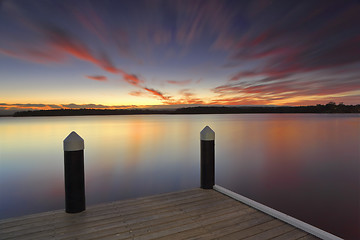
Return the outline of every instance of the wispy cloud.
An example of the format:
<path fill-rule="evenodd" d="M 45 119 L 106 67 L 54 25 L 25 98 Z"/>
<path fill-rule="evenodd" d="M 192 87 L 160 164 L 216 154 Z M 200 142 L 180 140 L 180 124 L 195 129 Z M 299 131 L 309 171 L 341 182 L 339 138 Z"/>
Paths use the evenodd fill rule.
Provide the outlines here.
<path fill-rule="evenodd" d="M 146 93 L 142 91 L 131 91 L 129 94 L 129 95 L 138 97 L 141 96 L 146 96 Z"/>
<path fill-rule="evenodd" d="M 157 90 L 145 87 L 143 89 L 153 94 L 154 95 L 159 97 L 163 100 L 169 100 L 170 98 L 171 97 L 165 96 L 164 95 L 164 94 Z"/>
<path fill-rule="evenodd" d="M 216 99 L 216 103 L 222 102 L 222 105 L 229 100 L 229 104 L 241 103 L 245 101 L 249 103 L 251 99 L 256 100 L 257 104 L 279 104 L 281 105 L 288 104 L 292 105 L 294 101 L 298 103 L 302 101 L 293 99 L 305 98 L 321 99 L 322 101 L 333 101 L 332 98 L 335 98 L 340 95 L 351 95 L 351 91 L 358 95 L 360 92 L 356 93 L 356 89 L 360 89 L 359 75 L 353 76 L 336 75 L 328 77 L 314 77 L 311 80 L 307 79 L 300 75 L 296 75 L 296 77 L 284 77 L 283 79 L 271 78 L 266 77 L 256 80 L 252 80 L 234 83 L 233 82 L 216 87 L 211 90 L 218 95 L 218 99 Z"/>
<path fill-rule="evenodd" d="M 180 96 L 176 98 L 170 98 L 165 101 L 166 104 L 173 105 L 196 105 L 205 104 L 205 102 L 201 99 L 197 97 L 195 93 L 191 92 L 191 90 L 189 89 L 183 89 L 179 91 L 179 94 Z"/>
<path fill-rule="evenodd" d="M 335 1 L 315 8 L 313 4 L 298 3 L 294 6 L 281 6 L 279 1 L 258 10 L 253 10 L 253 16 L 254 22 L 260 24 L 253 24 L 238 42 L 237 47 L 233 49 L 236 52 L 230 56 L 228 65 L 236 66 L 235 62 L 238 62 L 238 67 L 245 61 L 262 61 L 252 68 L 240 71 L 232 76 L 231 80 L 236 80 L 246 77 L 263 75 L 264 76 L 279 76 L 334 68 L 358 62 L 360 61 L 360 30 L 353 24 L 360 21 L 360 5 L 350 3 L 345 5 L 340 2 Z M 272 23 L 270 27 L 263 23 L 270 20 Z M 311 12 L 311 15 L 304 15 L 305 11 Z M 326 16 L 328 10 L 332 17 Z M 255 21 L 256 17 L 263 21 Z M 318 11 L 315 9 L 321 9 L 324 11 Z M 284 11 L 284 15 L 279 13 Z"/>
<path fill-rule="evenodd" d="M 75 18 L 80 25 L 91 33 L 99 39 L 104 43 L 108 43 L 108 29 L 107 25 L 99 15 L 90 2 L 81 2 L 81 11 L 79 7 L 68 7 L 68 8 Z"/>
<path fill-rule="evenodd" d="M 73 104 L 62 104 L 63 108 L 76 109 L 86 108 L 91 109 L 124 109 L 136 107 L 133 105 L 113 105 L 113 106 L 98 104 L 77 104 L 71 103 Z"/>
<path fill-rule="evenodd" d="M 2 54 L 10 57 L 32 62 L 44 64 L 55 63 L 63 62 L 65 57 L 61 53 L 57 54 L 50 53 L 41 49 L 35 48 L 31 48 L 24 46 L 18 45 L 16 46 L 17 50 L 13 50 L 0 48 L 0 54 Z"/>
<path fill-rule="evenodd" d="M 134 74 L 130 74 L 123 70 L 114 66 L 114 65 L 108 57 L 108 56 L 103 53 L 101 57 L 97 57 L 79 40 L 62 30 L 54 27 L 52 27 L 47 29 L 46 33 L 52 43 L 57 47 L 61 49 L 71 55 L 79 59 L 90 62 L 98 66 L 104 70 L 110 73 L 117 74 L 121 75 L 126 82 L 134 86 L 138 87 L 151 93 L 155 96 L 159 97 L 164 100 L 167 100 L 168 98 L 164 96 L 161 92 L 155 89 L 149 88 L 143 85 L 144 81 L 140 80 L 138 76 Z"/>
<path fill-rule="evenodd" d="M 125 81 L 132 85 L 136 86 L 140 86 L 140 83 L 141 85 L 143 81 L 140 80 L 137 75 L 133 74 L 129 74 L 125 72 L 121 71 L 120 73 L 123 77 Z"/>
<path fill-rule="evenodd" d="M 270 102 L 267 100 L 259 99 L 252 97 L 225 97 L 227 98 L 223 98 L 213 99 L 210 104 L 215 105 L 266 105 Z"/>
<path fill-rule="evenodd" d="M 99 75 L 91 76 L 87 75 L 84 77 L 86 77 L 93 80 L 100 81 L 107 81 L 107 77 L 105 76 Z"/>
<path fill-rule="evenodd" d="M 109 56 L 102 49 L 97 49 L 97 51 L 93 51 L 86 43 L 67 30 L 56 25 L 45 23 L 47 24 L 32 23 L 30 18 L 25 26 L 31 26 L 30 30 L 35 31 L 36 34 L 42 35 L 45 39 L 45 43 L 42 50 L 38 50 L 32 47 L 18 52 L 6 49 L 0 49 L 0 53 L 8 56 L 39 63 L 47 63 L 50 61 L 57 62 L 64 61 L 66 55 L 71 56 L 79 60 L 91 63 L 105 71 L 112 74 L 121 75 L 124 81 L 136 87 L 138 87 L 149 92 L 163 100 L 168 99 L 162 95 L 160 91 L 155 89 L 144 86 L 144 81 L 139 79 L 137 75 L 128 73 L 124 70 L 117 67 L 113 64 Z M 81 23 L 92 31 L 96 30 L 94 26 L 90 24 L 89 19 L 85 19 L 79 12 L 77 18 L 81 19 Z M 104 81 L 108 79 L 103 76 L 85 76 L 90 79 L 100 81 Z M 14 43 L 15 47 L 18 48 L 22 43 Z M 99 18 L 97 26 L 101 25 Z"/>
<path fill-rule="evenodd" d="M 170 80 L 166 81 L 167 83 L 177 85 L 186 85 L 191 83 L 193 81 L 190 79 L 186 80 L 182 80 L 180 81 Z"/>
<path fill-rule="evenodd" d="M 47 38 L 49 42 L 54 48 L 62 51 L 78 59 L 92 63 L 98 66 L 104 70 L 108 72 L 116 74 L 122 71 L 114 66 L 107 55 L 103 51 L 100 57 L 95 56 L 89 48 L 82 41 L 71 34 L 65 30 L 53 25 L 51 26 L 49 25 L 42 29 L 44 34 Z"/>

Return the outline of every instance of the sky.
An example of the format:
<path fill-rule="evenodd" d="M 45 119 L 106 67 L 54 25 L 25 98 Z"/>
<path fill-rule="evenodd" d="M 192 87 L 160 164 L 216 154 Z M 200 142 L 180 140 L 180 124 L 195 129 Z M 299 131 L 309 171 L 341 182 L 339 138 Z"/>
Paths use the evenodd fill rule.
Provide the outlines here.
<path fill-rule="evenodd" d="M 331 102 L 360 105 L 360 0 L 319 0 L 299 1 L 277 0 L 272 1 L 258 0 L 245 1 L 241 0 L 165 0 L 131 1 L 100 0 L 96 1 L 40 0 L 0 0 L 0 111 L 10 110 L 78 108 L 176 107 L 206 105 L 285 105 L 290 106 L 324 104 Z"/>

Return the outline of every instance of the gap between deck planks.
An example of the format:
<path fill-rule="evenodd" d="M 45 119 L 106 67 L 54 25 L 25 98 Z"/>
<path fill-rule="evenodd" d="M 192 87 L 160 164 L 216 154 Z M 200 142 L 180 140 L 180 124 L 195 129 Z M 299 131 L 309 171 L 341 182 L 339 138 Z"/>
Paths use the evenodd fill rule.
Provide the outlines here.
<path fill-rule="evenodd" d="M 88 207 L 86 211 L 76 214 L 67 214 L 62 210 L 42 213 L 16 218 L 0 220 L 0 239 L 104 239 L 207 239 L 290 239 L 309 240 L 318 238 L 261 212 L 222 194 L 213 190 L 192 189 L 183 191 L 102 204 Z"/>

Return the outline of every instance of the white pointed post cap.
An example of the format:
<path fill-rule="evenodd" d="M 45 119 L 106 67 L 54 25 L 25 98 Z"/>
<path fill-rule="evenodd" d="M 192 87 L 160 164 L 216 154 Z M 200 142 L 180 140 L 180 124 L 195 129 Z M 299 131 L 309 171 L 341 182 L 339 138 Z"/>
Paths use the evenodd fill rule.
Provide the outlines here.
<path fill-rule="evenodd" d="M 200 133 L 200 140 L 209 141 L 215 140 L 215 132 L 208 126 L 206 126 Z"/>
<path fill-rule="evenodd" d="M 63 144 L 64 151 L 74 151 L 83 150 L 84 148 L 84 140 L 74 131 L 73 131 L 64 139 Z"/>

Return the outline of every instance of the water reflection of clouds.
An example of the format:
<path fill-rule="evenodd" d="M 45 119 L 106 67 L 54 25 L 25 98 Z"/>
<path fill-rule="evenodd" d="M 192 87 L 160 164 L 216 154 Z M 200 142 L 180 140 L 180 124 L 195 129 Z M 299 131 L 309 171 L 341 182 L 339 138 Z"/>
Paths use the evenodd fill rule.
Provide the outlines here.
<path fill-rule="evenodd" d="M 111 118 L 104 122 L 103 121 L 88 125 L 87 130 L 81 133 L 85 136 L 85 164 L 87 168 L 86 174 L 87 184 L 93 186 L 87 188 L 92 198 L 100 202 L 102 198 L 100 195 L 126 196 L 132 192 L 131 196 L 138 194 L 142 195 L 146 192 L 154 192 L 166 189 L 172 189 L 187 184 L 196 177 L 193 172 L 197 171 L 189 171 L 189 176 L 183 173 L 187 170 L 185 166 L 190 162 L 186 159 L 191 159 L 198 163 L 198 159 L 188 156 L 182 152 L 194 153 L 188 148 L 198 146 L 188 140 L 189 135 L 184 134 L 183 129 L 189 129 L 190 122 L 180 122 L 179 120 L 169 121 L 167 117 L 159 116 L 152 116 L 150 121 L 148 116 L 121 116 L 123 117 Z M 137 184 L 142 181 L 144 179 L 141 187 Z M 178 175 L 173 173 L 181 169 Z M 170 180 L 175 178 L 176 182 Z M 174 168 L 176 165 L 178 169 Z"/>
<path fill-rule="evenodd" d="M 358 190 L 360 186 L 360 169 L 359 165 L 360 153 L 359 149 L 360 137 L 354 130 L 359 129 L 360 123 L 358 115 L 341 115 L 291 114 L 281 115 L 267 115 L 267 119 L 254 115 L 249 122 L 246 115 L 233 116 L 237 121 L 237 130 L 231 131 L 227 129 L 227 151 L 237 155 L 228 154 L 225 161 L 225 165 L 219 166 L 217 178 L 218 183 L 250 198 L 284 212 L 329 231 L 347 233 L 354 232 L 360 221 L 356 211 L 360 210 Z M 337 218 L 336 224 L 326 217 L 329 209 L 333 209 L 332 215 Z M 348 207 L 344 208 L 338 208 L 339 205 Z M 339 218 L 344 224 L 339 225 Z M 241 136 L 243 140 L 235 140 Z"/>
<path fill-rule="evenodd" d="M 351 211 L 332 211 L 345 223 L 354 218 L 354 210 L 360 200 L 358 196 L 359 182 L 360 137 L 354 129 L 360 129 L 359 115 L 355 115 L 251 114 L 239 115 L 174 115 L 108 116 L 44 118 L 0 118 L 0 173 L 1 217 L 15 213 L 5 209 L 18 209 L 24 213 L 63 208 L 63 162 L 62 141 L 74 129 L 85 141 L 85 169 L 87 204 L 106 202 L 199 186 L 200 132 L 207 124 L 216 132 L 215 152 L 216 156 L 216 183 L 265 204 L 288 213 L 294 213 L 298 218 L 307 217 L 317 219 L 311 214 L 320 215 L 317 203 L 328 202 L 326 206 L 349 206 Z M 28 201 L 30 209 L 19 207 L 24 201 Z M 16 191 L 9 191 L 3 184 L 11 185 Z M 357 224 L 355 219 L 350 227 Z"/>

